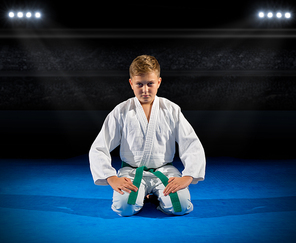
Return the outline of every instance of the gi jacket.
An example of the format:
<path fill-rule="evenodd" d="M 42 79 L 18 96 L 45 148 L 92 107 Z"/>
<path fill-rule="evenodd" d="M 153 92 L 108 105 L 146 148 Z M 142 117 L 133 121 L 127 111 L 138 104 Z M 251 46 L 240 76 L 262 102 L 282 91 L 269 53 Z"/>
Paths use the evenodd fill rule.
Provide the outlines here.
<path fill-rule="evenodd" d="M 135 97 L 127 100 L 119 104 L 109 113 L 104 122 L 101 130 L 91 147 L 89 154 L 91 172 L 96 185 L 106 185 L 108 177 L 117 175 L 116 170 L 112 167 L 110 152 L 120 144 L 120 154 L 121 160 L 133 167 L 139 167 L 144 165 L 148 168 L 156 168 L 163 167 L 162 171 L 165 175 L 167 170 L 171 170 L 173 166 L 164 166 L 173 161 L 175 153 L 175 142 L 178 143 L 180 159 L 185 167 L 181 176 L 193 176 L 193 185 L 204 179 L 205 173 L 205 154 L 201 143 L 192 127 L 183 115 L 179 106 L 165 98 L 161 98 L 156 96 L 152 106 L 149 123 L 139 100 Z"/>

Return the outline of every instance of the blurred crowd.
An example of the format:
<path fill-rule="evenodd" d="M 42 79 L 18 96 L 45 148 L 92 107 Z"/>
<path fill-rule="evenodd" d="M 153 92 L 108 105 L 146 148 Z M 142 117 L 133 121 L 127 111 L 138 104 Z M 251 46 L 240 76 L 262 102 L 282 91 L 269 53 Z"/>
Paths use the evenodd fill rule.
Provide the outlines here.
<path fill-rule="evenodd" d="M 141 54 L 148 54 L 153 55 L 159 60 L 162 70 L 180 70 L 184 71 L 197 70 L 270 70 L 292 71 L 296 69 L 296 47 L 292 45 L 281 46 L 279 41 L 271 43 L 266 40 L 259 43 L 255 40 L 235 43 L 228 40 L 218 41 L 195 40 L 185 42 L 181 45 L 179 41 L 147 41 L 128 43 L 101 41 L 92 40 L 86 43 L 76 40 L 72 41 L 48 40 L 21 40 L 17 42 L 6 42 L 0 48 L 0 79 L 0 110 L 29 110 L 33 109 L 48 110 L 62 109 L 91 110 L 110 110 L 118 103 L 125 100 L 133 95 L 128 83 L 128 77 L 106 77 L 70 76 L 56 77 L 16 75 L 19 77 L 11 77 L 5 76 L 6 71 L 18 73 L 27 72 L 37 73 L 83 71 L 87 72 L 105 70 L 128 70 L 130 64 L 135 57 Z M 184 110 L 296 110 L 296 85 L 293 76 L 234 76 L 230 71 L 229 75 L 206 77 L 199 77 L 192 75 L 164 78 L 158 95 L 168 98 L 181 106 Z"/>
<path fill-rule="evenodd" d="M 86 71 L 109 70 L 126 70 L 134 58 L 141 54 L 148 54 L 153 55 L 159 60 L 162 70 L 296 70 L 296 47 L 290 46 L 290 47 L 271 45 L 242 43 L 234 44 L 230 42 L 226 43 L 220 43 L 213 45 L 213 43 L 204 41 L 184 43 L 183 45 L 179 43 L 155 43 L 126 45 L 116 44 L 112 45 L 107 43 L 100 44 L 92 43 L 70 42 L 72 43 L 54 41 L 45 43 L 33 41 L 32 42 L 7 44 L 2 46 L 0 50 L 0 71 Z"/>
<path fill-rule="evenodd" d="M 213 77 L 187 77 L 171 77 L 164 79 L 158 93 L 158 96 L 167 98 L 181 106 L 183 110 L 296 110 L 296 87 L 294 77 L 243 77 L 235 76 Z M 119 77 L 72 77 L 67 79 L 60 77 L 0 77 L 0 110 L 112 110 L 117 104 L 129 98 L 133 97 L 133 93 L 130 87 L 127 79 Z"/>

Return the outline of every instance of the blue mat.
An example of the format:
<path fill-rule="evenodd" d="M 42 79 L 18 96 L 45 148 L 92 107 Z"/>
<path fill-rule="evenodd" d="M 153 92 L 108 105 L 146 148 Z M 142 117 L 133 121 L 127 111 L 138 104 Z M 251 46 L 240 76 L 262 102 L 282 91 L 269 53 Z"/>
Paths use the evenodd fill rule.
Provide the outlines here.
<path fill-rule="evenodd" d="M 195 208 L 193 212 L 185 216 L 168 216 L 157 210 L 153 204 L 147 203 L 139 214 L 125 218 L 118 216 L 111 210 L 112 190 L 109 186 L 94 186 L 90 173 L 87 156 L 82 156 L 66 160 L 0 160 L 1 168 L 0 177 L 0 242 L 109 242 L 113 240 L 119 242 L 149 242 L 157 240 L 159 242 L 178 242 L 182 241 L 201 242 L 295 242 L 296 238 L 295 228 L 296 224 L 296 160 L 282 161 L 241 160 L 232 158 L 208 158 L 206 180 L 190 187 L 192 201 Z M 120 165 L 119 158 L 114 158 L 114 165 L 117 169 Z M 182 169 L 181 161 L 176 160 L 175 165 Z"/>

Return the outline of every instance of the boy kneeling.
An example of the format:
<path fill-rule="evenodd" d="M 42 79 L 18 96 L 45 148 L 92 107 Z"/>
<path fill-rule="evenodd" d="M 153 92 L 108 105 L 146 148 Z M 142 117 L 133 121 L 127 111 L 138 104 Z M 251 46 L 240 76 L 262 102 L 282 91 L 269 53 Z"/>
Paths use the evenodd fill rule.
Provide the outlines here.
<path fill-rule="evenodd" d="M 188 186 L 204 179 L 206 166 L 204 150 L 192 127 L 181 112 L 180 107 L 167 99 L 158 97 L 156 94 L 161 83 L 159 63 L 153 56 L 143 55 L 135 58 L 130 67 L 130 77 L 129 82 L 134 93 L 135 97 L 121 103 L 112 110 L 105 120 L 101 130 L 91 147 L 89 155 L 91 172 L 96 185 L 104 185 L 108 184 L 114 189 L 112 209 L 121 216 L 130 216 L 140 211 L 144 204 L 145 197 L 150 194 L 157 196 L 159 203 L 158 209 L 169 215 L 185 215 L 193 210 Z M 114 149 L 120 144 L 120 157 L 123 162 L 122 167 L 118 172 L 112 167 L 110 152 Z M 175 142 L 178 143 L 180 158 L 184 166 L 182 174 L 172 164 L 175 153 Z"/>

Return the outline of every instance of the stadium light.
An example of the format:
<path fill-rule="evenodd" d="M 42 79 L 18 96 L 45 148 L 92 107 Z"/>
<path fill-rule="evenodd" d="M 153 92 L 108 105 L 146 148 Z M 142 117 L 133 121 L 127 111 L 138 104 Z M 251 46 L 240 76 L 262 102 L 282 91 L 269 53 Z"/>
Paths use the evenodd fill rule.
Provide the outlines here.
<path fill-rule="evenodd" d="M 282 16 L 282 15 L 279 11 L 276 15 L 277 18 L 281 18 Z"/>
<path fill-rule="evenodd" d="M 17 15 L 18 18 L 22 18 L 23 16 L 23 12 L 18 12 Z"/>
<path fill-rule="evenodd" d="M 258 17 L 261 19 L 264 19 L 266 16 L 268 19 L 272 19 L 274 16 L 275 11 L 274 13 L 270 11 L 268 12 L 261 11 L 258 13 Z M 292 17 L 290 12 L 286 12 L 284 15 L 281 11 L 277 11 L 275 15 L 277 18 L 278 19 L 282 19 L 284 16 L 286 19 L 290 19 Z"/>
<path fill-rule="evenodd" d="M 291 13 L 287 12 L 286 14 L 285 12 L 285 17 L 289 19 L 290 17 L 291 19 Z"/>
<path fill-rule="evenodd" d="M 273 13 L 272 12 L 268 12 L 267 16 L 268 18 L 272 18 L 273 17 Z"/>
<path fill-rule="evenodd" d="M 259 12 L 258 16 L 261 18 L 263 18 L 265 16 L 263 12 Z"/>
<path fill-rule="evenodd" d="M 41 14 L 39 11 L 35 12 L 34 16 L 31 11 L 28 11 L 25 13 L 21 11 L 16 12 L 12 11 L 11 10 L 8 14 L 9 18 L 13 19 L 15 17 L 19 18 L 17 19 L 21 19 L 25 16 L 28 19 L 32 18 L 33 16 L 37 19 L 41 18 L 42 15 Z"/>

